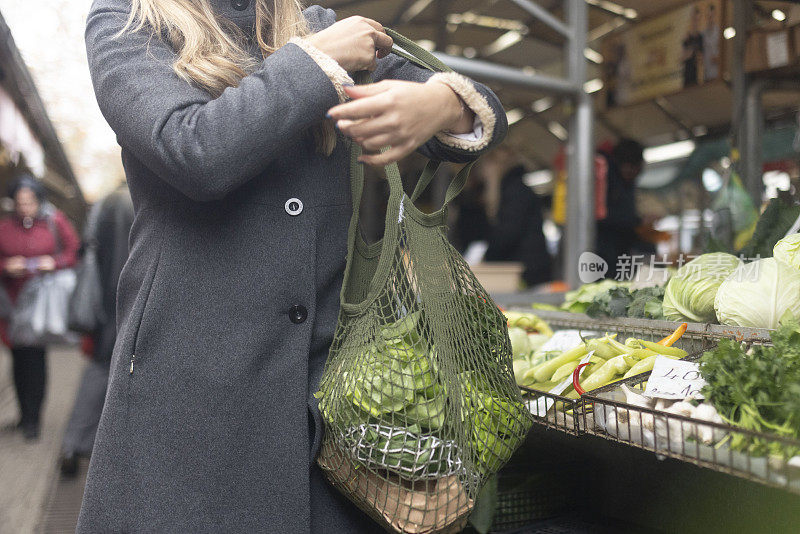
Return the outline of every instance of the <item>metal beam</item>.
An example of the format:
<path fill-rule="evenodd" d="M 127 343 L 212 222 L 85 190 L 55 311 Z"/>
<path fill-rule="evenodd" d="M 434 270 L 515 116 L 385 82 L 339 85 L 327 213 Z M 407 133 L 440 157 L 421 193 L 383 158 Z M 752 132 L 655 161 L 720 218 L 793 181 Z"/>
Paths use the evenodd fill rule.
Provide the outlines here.
<path fill-rule="evenodd" d="M 663 97 L 658 97 L 653 100 L 653 105 L 670 121 L 681 130 L 685 132 L 688 137 L 694 139 L 693 128 L 688 123 L 681 118 L 671 104 Z"/>
<path fill-rule="evenodd" d="M 467 76 L 538 90 L 549 94 L 573 96 L 582 91 L 582 84 L 577 84 L 561 78 L 538 74 L 528 74 L 519 69 L 501 65 L 491 62 L 449 55 L 439 52 L 433 52 L 436 57 L 455 70 Z"/>
<path fill-rule="evenodd" d="M 571 38 L 574 28 L 571 28 L 552 14 L 546 9 L 530 0 L 508 0 L 538 20 L 551 28 L 555 31 L 567 38 Z"/>
<path fill-rule="evenodd" d="M 565 278 L 570 287 L 574 288 L 580 285 L 579 268 L 580 258 L 583 253 L 594 249 L 595 236 L 594 183 L 593 163 L 594 159 L 593 110 L 592 98 L 582 89 L 587 77 L 587 61 L 584 56 L 588 26 L 588 9 L 584 0 L 566 0 L 567 21 L 573 34 L 568 44 L 566 59 L 568 76 L 571 84 L 580 88 L 574 99 L 574 111 L 570 117 L 569 138 L 567 149 L 568 169 L 567 222 L 565 248 Z M 612 269 L 616 266 L 608 266 Z"/>
<path fill-rule="evenodd" d="M 403 20 L 408 9 L 413 5 L 416 0 L 404 0 L 404 1 L 397 10 L 394 16 L 391 18 L 390 27 L 395 27 L 400 24 Z"/>

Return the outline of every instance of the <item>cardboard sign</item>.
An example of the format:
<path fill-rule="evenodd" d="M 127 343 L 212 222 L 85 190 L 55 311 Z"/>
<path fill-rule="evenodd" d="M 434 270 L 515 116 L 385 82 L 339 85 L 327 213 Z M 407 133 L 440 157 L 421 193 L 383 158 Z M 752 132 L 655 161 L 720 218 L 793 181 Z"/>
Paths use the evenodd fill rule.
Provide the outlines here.
<path fill-rule="evenodd" d="M 664 356 L 658 356 L 643 395 L 653 398 L 674 399 L 681 400 L 688 397 L 703 398 L 699 391 L 707 384 L 701 376 L 698 363 L 671 359 Z"/>

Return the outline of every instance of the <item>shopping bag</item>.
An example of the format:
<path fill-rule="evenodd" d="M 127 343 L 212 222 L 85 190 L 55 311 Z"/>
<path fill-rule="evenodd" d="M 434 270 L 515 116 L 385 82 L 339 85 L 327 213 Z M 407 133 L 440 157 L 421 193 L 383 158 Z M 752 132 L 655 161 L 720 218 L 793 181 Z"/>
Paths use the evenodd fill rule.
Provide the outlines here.
<path fill-rule="evenodd" d="M 11 300 L 7 292 L 4 287 L 0 286 L 0 319 L 7 319 L 10 317 L 13 307 Z"/>
<path fill-rule="evenodd" d="M 75 287 L 76 281 L 75 272 L 71 269 L 62 269 L 50 273 L 46 273 L 35 277 L 26 282 L 19 294 L 9 322 L 8 334 L 13 346 L 25 346 L 40 347 L 52 344 L 75 344 L 79 338 L 67 328 L 67 310 L 70 297 Z"/>
<path fill-rule="evenodd" d="M 463 527 L 484 482 L 504 464 L 523 441 L 532 421 L 515 383 L 506 320 L 455 249 L 447 241 L 445 227 L 447 207 L 461 191 L 473 164 L 467 164 L 450 182 L 442 208 L 432 213 L 422 213 L 414 203 L 432 181 L 440 162 L 429 162 L 410 197 L 405 194 L 396 163 L 385 167 L 390 189 L 383 240 L 368 246 L 360 235 L 359 217 L 364 181 L 363 165 L 357 161 L 361 147 L 352 142 L 351 170 L 353 209 L 348 238 L 348 252 L 338 323 L 317 396 L 325 427 L 318 463 L 330 482 L 388 530 L 416 534 L 456 532 Z M 432 70 L 447 70 L 436 58 L 392 30 L 386 30 L 414 61 Z M 356 81 L 370 80 L 369 74 L 362 74 Z"/>
<path fill-rule="evenodd" d="M 97 229 L 99 214 L 102 207 L 102 203 L 95 205 L 90 212 L 86 225 L 84 253 L 80 263 L 76 269 L 76 287 L 70 299 L 68 309 L 68 327 L 74 331 L 87 334 L 92 334 L 106 322 L 106 315 L 103 309 L 103 294 L 97 258 Z"/>
<path fill-rule="evenodd" d="M 81 262 L 76 269 L 76 282 L 75 289 L 69 300 L 68 307 L 68 328 L 73 331 L 92 335 L 105 321 L 105 314 L 103 308 L 103 296 L 95 246 L 89 245 L 85 250 Z"/>

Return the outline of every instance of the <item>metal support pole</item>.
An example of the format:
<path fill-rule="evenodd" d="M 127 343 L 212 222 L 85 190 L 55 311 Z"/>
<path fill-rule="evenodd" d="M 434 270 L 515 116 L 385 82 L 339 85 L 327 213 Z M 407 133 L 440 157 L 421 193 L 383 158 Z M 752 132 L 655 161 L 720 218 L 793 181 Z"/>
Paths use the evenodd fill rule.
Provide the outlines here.
<path fill-rule="evenodd" d="M 454 56 L 437 52 L 432 52 L 435 56 L 450 67 L 466 76 L 523 87 L 540 90 L 547 93 L 565 96 L 572 96 L 582 90 L 582 84 L 578 85 L 571 81 L 551 76 L 536 74 L 527 74 L 518 69 L 486 61 Z"/>
<path fill-rule="evenodd" d="M 566 0 L 567 20 L 573 35 L 568 44 L 566 61 L 569 81 L 580 89 L 574 97 L 574 111 L 570 119 L 567 155 L 568 161 L 568 201 L 565 252 L 565 278 L 570 287 L 580 286 L 579 269 L 579 261 L 581 254 L 594 249 L 595 225 L 593 160 L 593 105 L 591 97 L 582 88 L 587 76 L 587 66 L 584 54 L 588 29 L 588 9 L 584 0 Z M 612 269 L 616 266 L 608 266 Z"/>
<path fill-rule="evenodd" d="M 739 150 L 741 161 L 740 169 L 744 184 L 757 206 L 761 205 L 762 178 L 761 149 L 762 151 L 763 112 L 761 108 L 761 94 L 763 86 L 752 88 L 753 82 L 744 70 L 744 61 L 747 35 L 752 20 L 753 6 L 752 0 L 733 0 L 733 21 L 736 34 L 733 40 L 731 68 L 731 81 L 733 96 L 732 125 L 732 146 Z"/>
<path fill-rule="evenodd" d="M 758 208 L 761 204 L 763 193 L 763 143 L 764 121 L 762 101 L 762 96 L 765 84 L 762 80 L 749 81 L 746 93 L 743 126 L 743 137 L 739 145 L 742 163 L 741 170 L 745 187 L 755 202 Z"/>
<path fill-rule="evenodd" d="M 513 3 L 533 17 L 569 39 L 576 28 L 564 23 L 554 16 L 546 9 L 530 0 L 508 0 Z"/>

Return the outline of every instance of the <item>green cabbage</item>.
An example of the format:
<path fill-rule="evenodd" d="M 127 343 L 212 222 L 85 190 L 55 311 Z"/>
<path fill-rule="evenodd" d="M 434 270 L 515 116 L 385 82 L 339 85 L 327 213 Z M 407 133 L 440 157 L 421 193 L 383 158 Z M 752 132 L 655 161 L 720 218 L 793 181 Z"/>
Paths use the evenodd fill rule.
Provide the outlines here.
<path fill-rule="evenodd" d="M 528 356 L 531 351 L 530 343 L 527 332 L 524 329 L 516 327 L 510 327 L 508 330 L 510 340 L 513 354 L 513 357 Z"/>
<path fill-rule="evenodd" d="M 715 322 L 715 298 L 718 288 L 723 282 L 741 263 L 738 258 L 730 254 L 718 252 L 702 255 L 682 266 L 667 284 L 663 302 L 663 312 L 665 319 L 674 321 Z"/>
<path fill-rule="evenodd" d="M 800 269 L 800 233 L 796 233 L 788 236 L 776 243 L 773 253 L 776 259 L 794 267 Z"/>
<path fill-rule="evenodd" d="M 766 258 L 740 267 L 729 276 L 718 289 L 715 302 L 716 313 L 720 323 L 727 325 L 773 329 L 777 328 L 782 318 L 790 316 L 800 317 L 800 271 L 774 258 Z"/>

